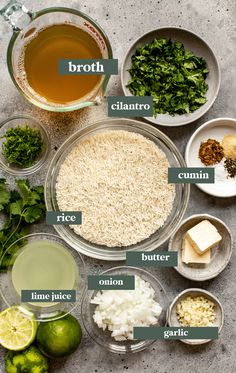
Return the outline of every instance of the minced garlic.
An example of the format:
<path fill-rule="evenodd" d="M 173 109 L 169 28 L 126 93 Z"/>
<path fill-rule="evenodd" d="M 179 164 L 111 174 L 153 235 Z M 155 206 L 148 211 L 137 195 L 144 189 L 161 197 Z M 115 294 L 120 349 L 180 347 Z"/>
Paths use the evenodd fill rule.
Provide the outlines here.
<path fill-rule="evenodd" d="M 188 296 L 178 303 L 176 307 L 176 313 L 180 324 L 184 327 L 203 327 L 212 326 L 216 318 L 215 306 L 214 302 L 211 301 L 203 296 L 194 297 Z"/>

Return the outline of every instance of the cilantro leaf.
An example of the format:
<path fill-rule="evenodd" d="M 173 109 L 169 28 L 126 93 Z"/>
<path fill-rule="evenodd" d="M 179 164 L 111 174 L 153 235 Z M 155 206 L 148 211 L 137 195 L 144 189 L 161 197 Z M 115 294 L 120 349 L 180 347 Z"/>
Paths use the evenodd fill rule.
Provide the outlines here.
<path fill-rule="evenodd" d="M 10 202 L 15 202 L 20 199 L 21 199 L 21 196 L 18 191 L 14 190 L 13 190 L 11 191 L 10 192 Z"/>
<path fill-rule="evenodd" d="M 38 205 L 34 206 L 31 206 L 25 209 L 22 215 L 24 219 L 27 223 L 33 223 L 37 221 L 42 217 L 43 209 Z"/>
<path fill-rule="evenodd" d="M 23 205 L 30 205 L 30 206 L 35 204 L 39 201 L 41 200 L 41 195 L 34 190 L 30 188 L 30 186 L 28 180 L 20 179 L 18 180 L 17 181 L 17 186 L 18 186 L 23 197 Z"/>
<path fill-rule="evenodd" d="M 0 271 L 4 271 L 7 270 L 8 267 L 13 265 L 14 261 L 14 256 L 17 252 L 23 245 L 27 243 L 27 240 L 23 240 L 19 242 L 17 242 L 13 245 L 11 247 L 5 254 L 2 259 L 1 264 Z M 11 240 L 9 246 L 21 238 L 25 237 L 29 232 L 28 233 L 28 228 L 24 227 L 22 229 L 17 232 L 13 235 Z"/>
<path fill-rule="evenodd" d="M 17 200 L 16 202 L 12 202 L 10 205 L 10 213 L 13 215 L 17 215 L 21 216 L 22 212 L 23 204 L 23 200 L 21 199 Z"/>
<path fill-rule="evenodd" d="M 7 205 L 9 203 L 10 199 L 10 192 L 7 190 L 6 181 L 5 179 L 0 179 L 0 211 L 4 209 L 5 205 Z"/>
<path fill-rule="evenodd" d="M 44 188 L 41 184 L 40 186 L 33 187 L 32 190 L 36 192 L 40 197 L 43 201 L 44 197 Z"/>
<path fill-rule="evenodd" d="M 30 224 L 37 222 L 42 218 L 45 212 L 44 195 L 44 191 L 43 186 L 30 187 L 29 180 L 17 180 L 17 185 L 19 189 L 19 192 L 15 190 L 11 191 L 7 190 L 6 180 L 0 178 L 0 211 L 6 215 L 6 221 L 3 227 L 0 231 L 0 258 L 1 262 L 0 271 L 4 271 L 12 264 L 13 256 L 19 248 L 26 242 L 23 239 L 20 243 L 16 243 L 10 250 L 8 248 L 16 241 L 20 238 L 25 237 L 28 233 Z"/>

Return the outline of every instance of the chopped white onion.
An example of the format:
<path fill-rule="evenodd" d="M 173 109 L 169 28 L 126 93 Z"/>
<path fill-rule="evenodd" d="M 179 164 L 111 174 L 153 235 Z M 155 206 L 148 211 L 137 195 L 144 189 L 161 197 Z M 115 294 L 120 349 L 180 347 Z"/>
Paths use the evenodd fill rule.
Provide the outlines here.
<path fill-rule="evenodd" d="M 98 327 L 106 331 L 106 327 L 111 332 L 111 336 L 116 340 L 121 341 L 128 339 L 133 340 L 133 327 L 143 326 L 148 327 L 157 324 L 158 318 L 162 311 L 161 305 L 154 300 L 155 292 L 149 282 L 145 281 L 138 276 L 135 276 L 135 290 L 104 290 L 97 293 L 95 297 L 90 302 L 97 305 L 94 313 L 93 318 Z"/>

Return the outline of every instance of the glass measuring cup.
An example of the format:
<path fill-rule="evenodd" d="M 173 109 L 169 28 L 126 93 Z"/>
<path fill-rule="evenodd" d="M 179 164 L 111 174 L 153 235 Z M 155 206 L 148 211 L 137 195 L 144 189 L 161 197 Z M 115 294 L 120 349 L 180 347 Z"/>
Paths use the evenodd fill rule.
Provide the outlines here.
<path fill-rule="evenodd" d="M 68 24 L 76 26 L 89 34 L 96 42 L 99 47 L 103 59 L 111 59 L 113 55 L 110 43 L 106 34 L 98 24 L 88 16 L 81 12 L 74 9 L 61 7 L 54 7 L 45 9 L 32 13 L 21 3 L 15 0 L 11 0 L 5 7 L 0 10 L 0 13 L 12 28 L 13 34 L 9 43 L 7 53 L 7 63 L 9 72 L 12 79 L 18 90 L 33 104 L 43 109 L 56 112 L 63 112 L 75 110 L 90 106 L 99 104 L 104 96 L 107 85 L 109 79 L 109 75 L 103 75 L 92 91 L 77 100 L 61 104 L 52 102 L 39 95 L 32 89 L 27 81 L 24 66 L 19 67 L 19 60 L 22 60 L 22 53 L 28 41 L 42 29 L 53 25 L 62 24 Z"/>

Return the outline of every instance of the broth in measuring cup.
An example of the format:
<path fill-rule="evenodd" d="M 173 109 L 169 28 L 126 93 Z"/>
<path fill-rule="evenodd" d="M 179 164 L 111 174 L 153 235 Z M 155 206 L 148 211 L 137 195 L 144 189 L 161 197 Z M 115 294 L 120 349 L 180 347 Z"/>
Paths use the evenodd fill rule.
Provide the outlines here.
<path fill-rule="evenodd" d="M 58 75 L 58 63 L 60 59 L 102 59 L 102 54 L 100 49 L 94 38 L 85 31 L 78 27 L 71 24 L 56 24 L 39 30 L 34 36 L 30 37 L 22 52 L 22 57 L 20 63 L 24 71 L 25 80 L 24 84 L 28 84 L 37 96 L 43 97 L 46 101 L 61 105 L 74 101 L 78 101 L 93 91 L 103 78 L 99 75 Z"/>

